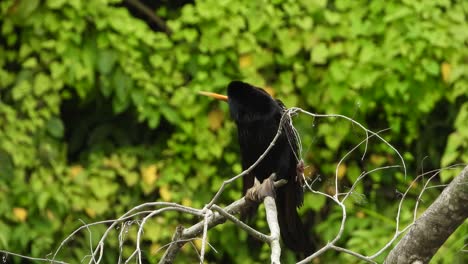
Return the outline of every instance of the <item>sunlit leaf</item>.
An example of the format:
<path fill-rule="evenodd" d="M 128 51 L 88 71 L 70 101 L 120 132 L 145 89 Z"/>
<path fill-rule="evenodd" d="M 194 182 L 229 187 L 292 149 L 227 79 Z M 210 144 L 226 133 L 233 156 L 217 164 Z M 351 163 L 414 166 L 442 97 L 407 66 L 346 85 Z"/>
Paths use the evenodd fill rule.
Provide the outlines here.
<path fill-rule="evenodd" d="M 149 186 L 153 186 L 158 177 L 157 168 L 158 167 L 154 164 L 151 164 L 151 165 L 144 167 L 143 167 L 140 169 L 142 177 L 143 180 L 145 184 Z"/>
<path fill-rule="evenodd" d="M 160 187 L 159 192 L 160 195 L 162 200 L 167 202 L 171 201 L 172 194 L 171 193 L 168 185 L 164 185 Z"/>
<path fill-rule="evenodd" d="M 28 212 L 27 209 L 20 207 L 17 207 L 13 208 L 13 213 L 16 219 L 21 222 L 25 222 L 28 216 Z"/>

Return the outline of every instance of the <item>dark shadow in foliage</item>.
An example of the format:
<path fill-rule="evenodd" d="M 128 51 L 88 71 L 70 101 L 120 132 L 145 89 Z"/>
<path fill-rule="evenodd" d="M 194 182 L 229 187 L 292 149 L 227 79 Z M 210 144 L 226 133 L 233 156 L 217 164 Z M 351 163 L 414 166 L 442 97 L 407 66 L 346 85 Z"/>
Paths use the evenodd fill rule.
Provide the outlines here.
<path fill-rule="evenodd" d="M 80 99 L 78 95 L 74 95 L 69 99 L 63 102 L 61 106 L 61 117 L 65 127 L 65 140 L 68 146 L 67 155 L 69 163 L 78 162 L 86 162 L 88 156 L 92 153 L 97 153 L 110 154 L 117 148 L 141 145 L 151 147 L 158 147 L 162 150 L 166 145 L 165 143 L 174 129 L 168 122 L 162 120 L 157 129 L 152 129 L 148 127 L 146 123 L 139 122 L 135 109 L 129 108 L 124 112 L 116 114 L 112 109 L 112 99 L 107 99 L 99 94 L 91 98 Z"/>

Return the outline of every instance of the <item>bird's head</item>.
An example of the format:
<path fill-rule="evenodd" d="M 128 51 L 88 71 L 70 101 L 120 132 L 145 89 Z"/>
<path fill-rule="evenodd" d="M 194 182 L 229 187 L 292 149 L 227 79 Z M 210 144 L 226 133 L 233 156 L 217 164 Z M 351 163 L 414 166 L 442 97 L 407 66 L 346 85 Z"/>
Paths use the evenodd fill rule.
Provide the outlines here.
<path fill-rule="evenodd" d="M 227 88 L 227 96 L 206 92 L 200 92 L 201 94 L 212 97 L 219 100 L 228 101 L 231 117 L 238 123 L 246 123 L 264 120 L 277 113 L 281 113 L 281 107 L 265 90 L 240 81 L 232 81 Z"/>

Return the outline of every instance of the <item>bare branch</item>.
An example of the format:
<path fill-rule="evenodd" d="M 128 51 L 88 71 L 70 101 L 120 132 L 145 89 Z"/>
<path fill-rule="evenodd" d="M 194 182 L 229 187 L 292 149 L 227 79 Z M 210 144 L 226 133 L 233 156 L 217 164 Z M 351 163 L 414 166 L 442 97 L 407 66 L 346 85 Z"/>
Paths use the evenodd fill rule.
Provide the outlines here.
<path fill-rule="evenodd" d="M 177 211 L 181 212 L 201 216 L 203 211 L 173 203 L 163 202 L 154 202 L 152 203 L 146 203 L 135 207 L 130 210 L 121 217 L 113 222 L 107 229 L 101 237 L 100 241 L 95 249 L 92 253 L 92 260 L 95 262 L 88 262 L 91 263 L 98 263 L 101 261 L 104 251 L 104 243 L 111 230 L 113 230 L 115 226 L 130 215 L 139 210 L 146 207 L 153 206 L 168 206 L 157 210 L 151 211 L 149 215 L 144 218 L 144 221 L 155 215 L 165 211 Z M 135 251 L 139 254 L 139 244 L 140 238 L 137 241 L 137 248 Z M 140 226 L 139 232 L 139 238 L 141 235 L 141 230 L 143 228 L 144 224 Z M 97 261 L 93 259 L 99 252 L 99 256 Z"/>
<path fill-rule="evenodd" d="M 389 264 L 396 263 L 428 263 L 440 247 L 446 240 L 468 217 L 468 165 L 449 185 L 439 196 L 436 200 L 413 225 L 410 230 L 390 253 L 385 262 Z"/>
<path fill-rule="evenodd" d="M 3 263 L 7 263 L 6 260 L 7 256 L 9 255 L 25 259 L 33 261 L 37 261 L 46 262 L 54 264 L 69 264 L 66 262 L 60 261 L 43 258 L 39 258 L 31 257 L 24 255 L 18 254 L 3 250 L 0 250 L 0 253 L 4 254 L 3 259 Z"/>
<path fill-rule="evenodd" d="M 271 264 L 279 264 L 280 262 L 281 251 L 280 242 L 280 231 L 277 214 L 277 210 L 275 201 L 272 196 L 267 196 L 264 200 L 267 221 L 270 229 L 270 236 L 271 258 Z"/>
<path fill-rule="evenodd" d="M 218 210 L 221 207 L 213 205 L 212 209 L 215 211 L 205 224 L 204 220 L 182 231 L 180 235 L 174 235 L 172 242 L 159 262 L 160 264 L 173 262 L 175 256 L 182 247 L 188 240 L 196 237 L 203 233 L 203 230 L 212 228 L 217 225 L 223 223 L 228 219 L 233 220 L 232 215 L 237 214 L 246 209 L 247 207 L 252 206 L 252 202 L 247 200 L 244 196 L 241 199 L 234 202 L 229 205 L 222 210 Z M 248 232 L 263 241 L 271 242 L 271 238 L 253 229 L 254 228 L 247 229 L 245 224 L 241 226 Z M 285 181 L 274 182 L 274 187 L 277 188 L 285 184 Z M 242 222 L 239 220 L 235 220 L 232 222 L 237 223 Z M 257 188 L 263 188 L 260 184 Z"/>
<path fill-rule="evenodd" d="M 353 119 L 343 115 L 337 114 L 317 114 L 306 111 L 300 108 L 293 107 L 287 110 L 290 111 L 298 111 L 314 117 L 335 117 L 342 118 L 349 121 L 358 126 L 363 130 L 365 131 L 367 140 L 369 137 L 369 133 L 374 136 L 378 138 L 388 146 L 397 154 L 400 159 L 402 163 L 405 178 L 406 178 L 407 172 L 406 168 L 406 164 L 402 156 L 398 150 L 384 139 L 375 132 L 372 131 L 366 128 L 361 124 Z M 366 141 L 365 150 L 362 159 L 364 159 L 364 156 L 367 151 L 368 143 L 368 141 Z"/>
<path fill-rule="evenodd" d="M 354 256 L 369 263 L 378 263 L 371 258 L 355 252 L 347 249 L 345 248 L 340 247 L 333 245 L 331 245 L 330 248 L 335 250 L 341 252 Z"/>
<path fill-rule="evenodd" d="M 243 222 L 217 205 L 213 205 L 212 209 L 225 217 L 232 222 L 245 231 L 250 235 L 255 238 L 263 242 L 268 243 L 270 242 L 270 238 L 266 235 L 254 229 Z"/>
<path fill-rule="evenodd" d="M 212 217 L 213 214 L 211 210 L 207 209 L 207 212 L 205 213 L 203 227 L 202 245 L 200 253 L 200 264 L 204 264 L 205 247 L 207 241 L 208 225 L 209 218 Z"/>

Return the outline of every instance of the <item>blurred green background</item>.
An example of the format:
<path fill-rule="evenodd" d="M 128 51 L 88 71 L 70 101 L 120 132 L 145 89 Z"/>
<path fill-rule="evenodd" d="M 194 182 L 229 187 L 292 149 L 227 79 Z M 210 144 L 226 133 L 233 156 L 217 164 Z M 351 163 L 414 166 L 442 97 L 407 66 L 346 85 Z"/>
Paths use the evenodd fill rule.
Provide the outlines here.
<path fill-rule="evenodd" d="M 116 218 L 132 207 L 148 201 L 170 201 L 199 208 L 209 201 L 224 180 L 241 171 L 235 126 L 230 120 L 227 105 L 198 96 L 196 92 L 202 90 L 224 93 L 229 80 L 240 79 L 265 88 L 289 107 L 298 106 L 312 112 L 348 115 L 374 131 L 386 129 L 381 135 L 401 152 L 406 162 L 408 175 L 405 179 L 402 169 L 379 171 L 365 178 L 348 201 L 348 223 L 339 245 L 364 254 L 373 254 L 393 236 L 396 211 L 400 195 L 418 174 L 468 160 L 468 1 L 432 0 L 351 1 L 343 0 L 261 0 L 139 1 L 167 24 L 167 29 L 134 6 L 135 1 L 103 0 L 5 0 L 0 2 L 0 249 L 42 258 L 54 251 L 65 237 L 83 223 Z M 316 118 L 300 115 L 294 121 L 302 137 L 306 174 L 317 189 L 333 194 L 333 177 L 338 161 L 366 136 L 364 132 L 347 121 L 335 118 Z M 268 246 L 249 250 L 245 233 L 228 223 L 209 231 L 209 241 L 216 250 L 208 249 L 206 263 L 266 263 L 269 259 Z M 372 138 L 364 160 L 362 146 L 339 166 L 340 190 L 347 191 L 361 172 L 386 165 L 402 165 L 395 152 L 377 140 Z M 321 196 L 307 193 L 301 212 L 318 247 L 335 237 L 341 218 L 340 210 Z M 189 226 L 199 220 L 187 215 L 167 213 L 146 224 L 143 245 L 145 262 L 156 263 L 164 250 L 158 250 L 169 241 L 177 225 Z M 89 254 L 89 240 L 96 242 L 107 226 L 101 225 L 80 233 L 61 250 L 58 258 L 76 264 Z M 462 250 L 468 239 L 466 223 L 449 240 L 435 257 L 434 263 L 460 263 L 468 256 Z M 313 263 L 359 263 L 353 256 L 328 251 Z M 420 181 L 410 193 L 401 216 L 404 225 L 411 221 L 414 205 L 422 185 Z M 106 243 L 105 263 L 115 263 L 118 255 L 117 229 Z M 193 247 L 187 244 L 177 259 L 177 263 L 196 263 L 200 240 Z M 423 212 L 440 192 L 442 188 L 431 188 L 423 195 L 418 212 Z M 223 193 L 222 204 L 230 203 L 241 196 L 240 182 Z M 134 250 L 136 235 L 134 222 L 127 235 L 124 257 Z M 434 185 L 447 183 L 459 172 L 460 168 L 446 171 L 432 181 Z M 257 227 L 267 231 L 261 209 L 257 219 Z M 283 261 L 290 264 L 296 257 L 290 252 L 283 252 Z M 7 263 L 20 263 L 19 259 L 8 256 Z"/>

